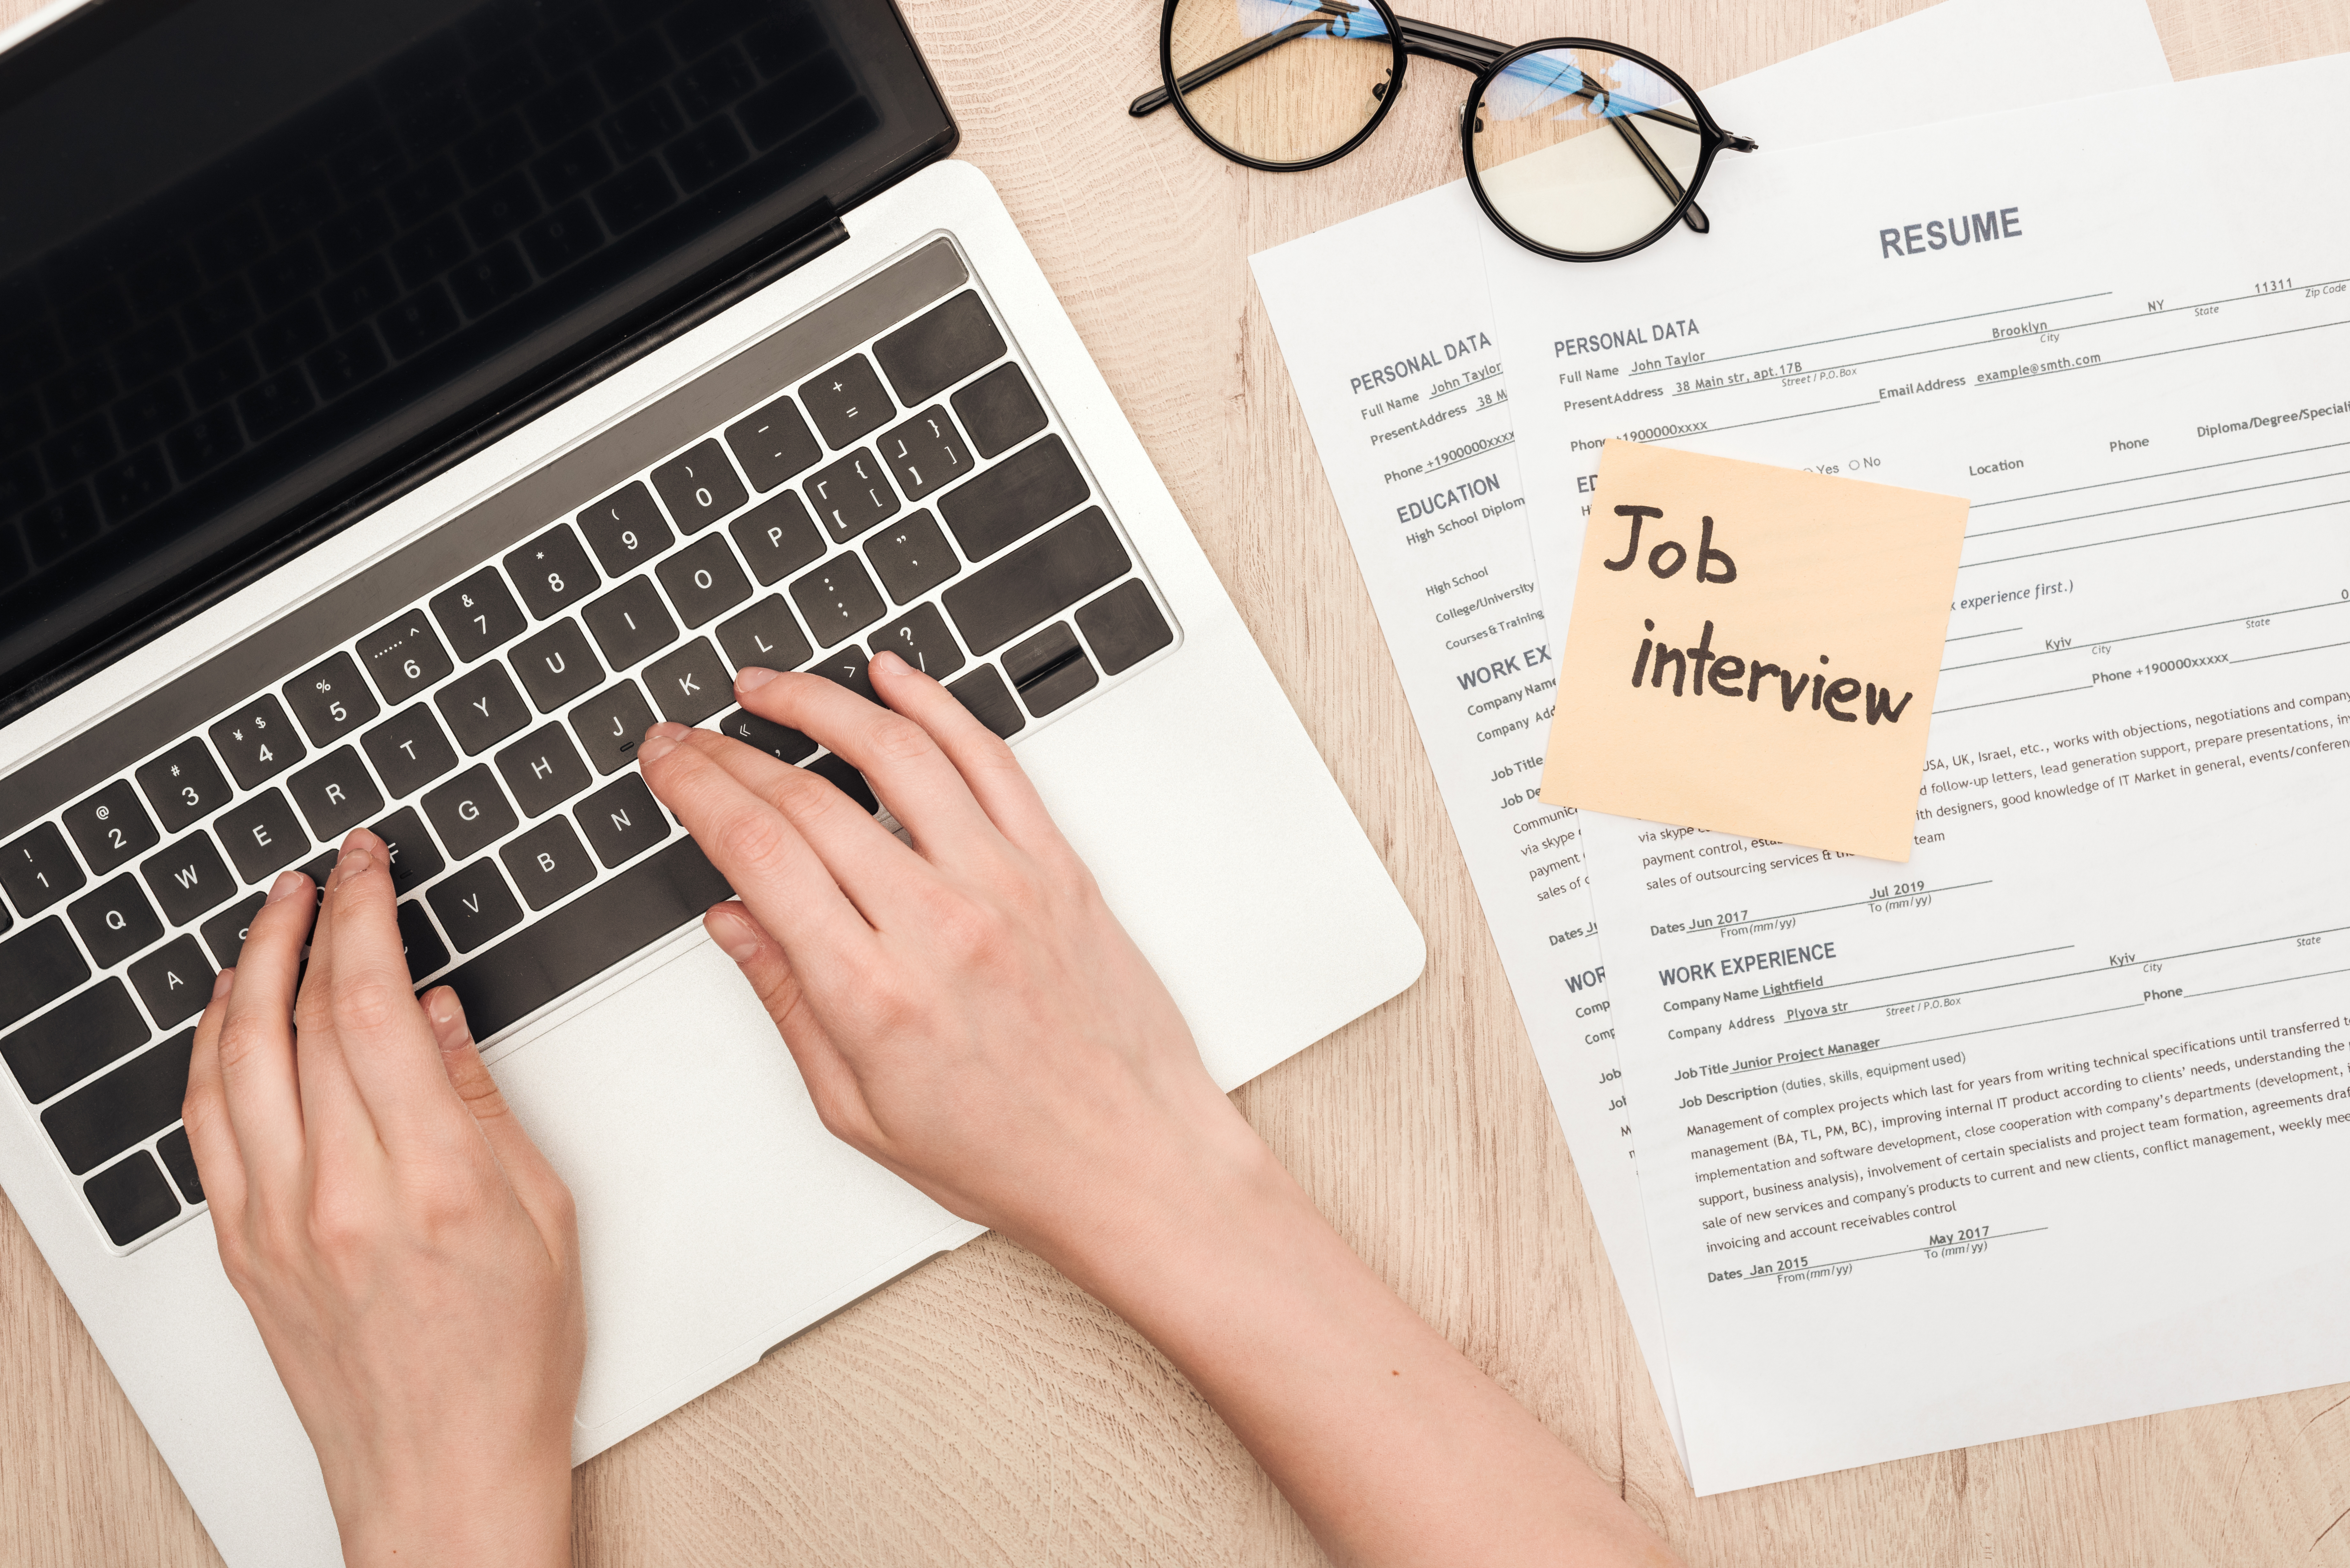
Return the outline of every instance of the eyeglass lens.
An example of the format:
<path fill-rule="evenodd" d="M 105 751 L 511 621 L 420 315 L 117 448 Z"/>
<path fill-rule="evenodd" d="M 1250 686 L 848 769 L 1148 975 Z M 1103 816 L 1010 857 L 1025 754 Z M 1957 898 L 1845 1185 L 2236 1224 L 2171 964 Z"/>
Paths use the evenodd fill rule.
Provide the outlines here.
<path fill-rule="evenodd" d="M 1542 246 L 1573 254 L 1600 254 L 1637 243 L 1661 228 L 1695 175 L 1703 144 L 1682 92 L 1645 66 L 1601 50 L 1556 48 L 1528 55 L 1503 67 L 1474 109 L 1470 147 L 1481 185 L 1497 214 L 1510 226 Z"/>
<path fill-rule="evenodd" d="M 1385 20 L 1369 0 L 1181 0 L 1173 12 L 1170 32 L 1170 62 L 1184 107 L 1199 128 L 1227 151 L 1264 165 L 1308 163 L 1343 148 L 1373 119 L 1388 88 L 1396 51 Z"/>

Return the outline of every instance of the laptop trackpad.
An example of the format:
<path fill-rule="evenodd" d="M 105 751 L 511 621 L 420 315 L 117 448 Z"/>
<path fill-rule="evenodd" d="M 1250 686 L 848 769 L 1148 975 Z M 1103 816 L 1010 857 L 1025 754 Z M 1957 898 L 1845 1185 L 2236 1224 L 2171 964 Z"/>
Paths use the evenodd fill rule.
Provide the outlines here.
<path fill-rule="evenodd" d="M 674 960 L 494 1061 L 494 1071 L 516 1115 L 569 1185 L 577 1204 L 586 1294 L 588 1356 L 577 1418 L 581 1457 L 602 1449 L 748 1365 L 768 1346 L 930 1251 L 960 1242 L 971 1228 L 824 1130 L 786 1049 L 734 964 L 703 936 Z"/>

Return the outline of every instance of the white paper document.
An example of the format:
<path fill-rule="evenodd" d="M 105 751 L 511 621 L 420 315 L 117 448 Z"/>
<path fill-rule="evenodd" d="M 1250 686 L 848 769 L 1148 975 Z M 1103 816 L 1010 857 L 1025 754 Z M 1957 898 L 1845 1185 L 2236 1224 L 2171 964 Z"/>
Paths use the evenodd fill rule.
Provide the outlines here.
<path fill-rule="evenodd" d="M 2332 1213 L 2350 1165 L 2350 213 L 2321 191 L 2350 136 L 2350 56 L 1749 159 L 1707 186 L 1713 233 L 1572 278 L 1497 244 L 1488 261 L 1552 607 L 1569 604 L 1580 536 L 1576 483 L 1611 434 L 1972 499 L 1908 865 L 1586 814 L 1583 822 L 1687 1458 L 1700 1493 L 1994 1439 L 2350 1378 L 2350 1242 Z"/>
<path fill-rule="evenodd" d="M 1550 705 L 1549 646 L 1527 535 L 1513 421 L 1478 247 L 1487 222 L 1462 180 L 1255 256 L 1257 280 L 1416 719 L 1669 1425 L 1679 1428 L 1635 1176 L 1624 1087 L 1615 1081 L 1611 1021 L 1574 816 L 1535 800 Z M 1703 93 L 1717 119 L 1769 148 L 2168 79 L 2163 54 L 2141 0 L 1949 0 L 1929 9 Z M 1560 286 L 1581 286 L 1607 271 L 1531 258 Z M 1717 182 L 1742 173 L 1739 157 L 1725 156 Z"/>

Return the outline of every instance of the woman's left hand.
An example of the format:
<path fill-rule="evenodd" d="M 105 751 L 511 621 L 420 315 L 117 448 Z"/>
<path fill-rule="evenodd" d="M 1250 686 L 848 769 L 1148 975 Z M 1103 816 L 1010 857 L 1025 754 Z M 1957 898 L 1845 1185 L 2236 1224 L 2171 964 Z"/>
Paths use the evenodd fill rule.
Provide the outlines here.
<path fill-rule="evenodd" d="M 570 1434 L 585 1348 L 581 1282 L 570 1194 L 508 1110 L 473 1044 L 454 993 L 442 988 L 421 1007 L 410 989 L 384 843 L 363 830 L 348 838 L 320 902 L 305 875 L 284 873 L 254 920 L 237 968 L 223 972 L 197 1030 L 183 1113 L 226 1272 L 246 1304 L 318 1456 L 349 1565 L 569 1563 Z"/>

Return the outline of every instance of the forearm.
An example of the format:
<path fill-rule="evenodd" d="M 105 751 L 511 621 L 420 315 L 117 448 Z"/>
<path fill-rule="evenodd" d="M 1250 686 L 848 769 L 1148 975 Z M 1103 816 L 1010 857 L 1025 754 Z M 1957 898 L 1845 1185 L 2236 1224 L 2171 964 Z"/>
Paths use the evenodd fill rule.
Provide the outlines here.
<path fill-rule="evenodd" d="M 1676 1560 L 1616 1494 L 1527 1412 L 1399 1301 L 1339 1239 L 1262 1144 L 1248 1134 L 1253 1158 L 1236 1143 L 1207 1160 L 1196 1184 L 1110 1245 L 1093 1245 L 1055 1262 L 1145 1334 L 1184 1372 L 1256 1457 L 1336 1561 L 1347 1564 L 1574 1563 L 1662 1565 Z"/>

